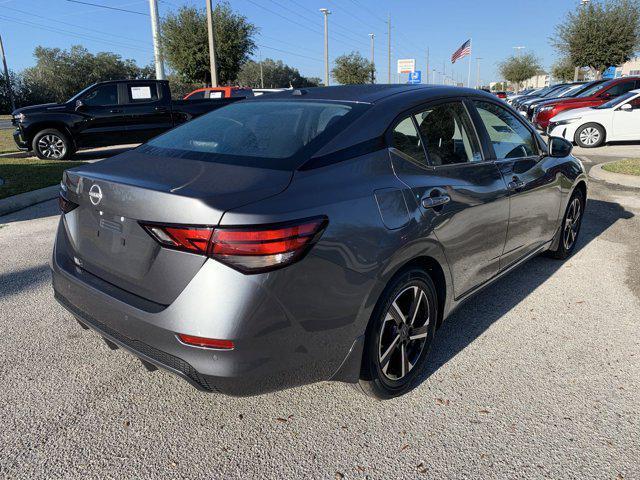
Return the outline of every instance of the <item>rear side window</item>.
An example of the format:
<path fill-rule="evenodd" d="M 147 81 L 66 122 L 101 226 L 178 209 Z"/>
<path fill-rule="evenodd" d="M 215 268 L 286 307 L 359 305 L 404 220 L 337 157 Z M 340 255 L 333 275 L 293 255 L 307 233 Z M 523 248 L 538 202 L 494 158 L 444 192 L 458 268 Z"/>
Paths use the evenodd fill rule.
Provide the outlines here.
<path fill-rule="evenodd" d="M 254 95 L 252 90 L 250 89 L 236 89 L 231 91 L 231 97 L 253 97 Z"/>
<path fill-rule="evenodd" d="M 436 105 L 418 114 L 416 118 L 420 133 L 424 141 L 430 162 L 434 165 L 447 165 L 482 161 L 482 155 L 472 123 L 464 106 L 461 102 L 451 102 Z"/>
<path fill-rule="evenodd" d="M 139 103 L 154 102 L 158 100 L 157 87 L 155 83 L 144 84 L 140 83 L 134 84 L 127 84 L 128 103 Z"/>
<path fill-rule="evenodd" d="M 100 106 L 115 105 L 118 103 L 117 84 L 107 84 L 105 85 L 101 85 L 90 91 L 82 100 L 85 105 L 92 106 Z"/>
<path fill-rule="evenodd" d="M 205 97 L 205 92 L 203 91 L 199 91 L 193 93 L 188 96 L 188 99 L 204 99 Z"/>
<path fill-rule="evenodd" d="M 427 164 L 425 152 L 421 140 L 420 136 L 417 131 L 414 123 L 411 117 L 407 117 L 399 123 L 393 130 L 392 134 L 394 147 L 419 162 L 425 165 Z"/>
<path fill-rule="evenodd" d="M 481 101 L 474 101 L 476 108 L 487 131 L 495 152 L 497 159 L 509 159 L 526 157 L 536 155 L 538 150 L 535 140 L 531 132 L 511 113 L 505 109 L 492 103 Z"/>
<path fill-rule="evenodd" d="M 328 102 L 300 101 L 252 101 L 234 103 L 197 118 L 150 141 L 147 146 L 165 149 L 164 155 L 191 158 L 201 160 L 243 164 L 260 165 L 266 168 L 290 168 L 295 162 L 278 161 L 284 159 L 293 159 L 299 152 L 308 147 L 327 130 L 334 131 L 350 114 L 354 110 L 361 110 L 355 105 Z"/>

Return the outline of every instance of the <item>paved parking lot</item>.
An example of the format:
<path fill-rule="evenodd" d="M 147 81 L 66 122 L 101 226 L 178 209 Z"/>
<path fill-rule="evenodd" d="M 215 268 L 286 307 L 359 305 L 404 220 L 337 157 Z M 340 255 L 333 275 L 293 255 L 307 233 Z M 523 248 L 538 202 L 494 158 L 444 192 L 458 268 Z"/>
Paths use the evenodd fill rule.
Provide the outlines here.
<path fill-rule="evenodd" d="M 577 253 L 563 264 L 545 257 L 536 258 L 465 305 L 440 330 L 432 353 L 433 373 L 417 390 L 402 398 L 385 402 L 372 401 L 344 384 L 319 384 L 257 397 L 237 399 L 201 393 L 166 372 L 147 373 L 136 359 L 121 351 L 112 352 L 95 334 L 83 330 L 53 301 L 47 264 L 57 219 L 55 202 L 48 202 L 0 219 L 0 418 L 0 476 L 8 478 L 378 478 L 525 478 L 628 479 L 640 477 L 640 193 L 593 182 Z"/>

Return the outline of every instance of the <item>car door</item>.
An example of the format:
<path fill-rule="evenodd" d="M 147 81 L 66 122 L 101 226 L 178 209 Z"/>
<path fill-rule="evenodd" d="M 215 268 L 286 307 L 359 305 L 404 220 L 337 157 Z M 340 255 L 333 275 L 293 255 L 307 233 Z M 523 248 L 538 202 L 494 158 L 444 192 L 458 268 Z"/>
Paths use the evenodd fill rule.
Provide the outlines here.
<path fill-rule="evenodd" d="M 433 233 L 443 248 L 453 278 L 455 299 L 461 297 L 498 273 L 500 256 L 503 252 L 508 220 L 508 203 L 506 185 L 494 162 L 484 160 L 484 152 L 464 102 L 460 100 L 446 100 L 427 105 L 404 116 L 391 128 L 389 141 L 395 146 L 389 151 L 397 177 L 411 188 L 424 222 L 423 232 Z"/>
<path fill-rule="evenodd" d="M 501 260 L 501 269 L 509 266 L 552 239 L 558 227 L 559 212 L 561 201 L 561 191 L 560 176 L 557 168 L 558 160 L 548 156 L 531 127 L 506 108 L 493 101 L 477 99 L 473 101 L 475 109 L 474 117 L 482 130 L 486 133 L 491 151 L 491 158 L 495 160 L 509 191 L 509 221 L 505 245 Z"/>
<path fill-rule="evenodd" d="M 83 116 L 83 121 L 78 124 L 78 130 L 75 136 L 76 142 L 79 147 L 87 147 L 102 146 L 123 143 L 122 139 L 126 128 L 126 120 L 122 109 L 119 104 L 118 93 L 118 87 L 116 83 L 97 84 L 80 99 L 81 104 L 76 107 L 78 113 Z"/>
<path fill-rule="evenodd" d="M 609 138 L 617 140 L 640 140 L 640 95 L 616 107 L 613 112 L 612 131 L 607 133 Z M 630 105 L 623 110 L 623 105 Z"/>
<path fill-rule="evenodd" d="M 130 143 L 141 143 L 172 128 L 173 123 L 170 105 L 171 99 L 162 99 L 162 90 L 158 82 L 131 82 L 122 84 L 124 101 L 121 107 L 124 111 L 127 118 L 127 138 Z"/>

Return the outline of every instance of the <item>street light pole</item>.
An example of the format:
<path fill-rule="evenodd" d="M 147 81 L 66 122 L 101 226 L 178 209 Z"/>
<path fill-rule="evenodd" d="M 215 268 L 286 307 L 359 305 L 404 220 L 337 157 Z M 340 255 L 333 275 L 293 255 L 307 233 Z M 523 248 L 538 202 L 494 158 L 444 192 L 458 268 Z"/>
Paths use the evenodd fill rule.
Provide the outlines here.
<path fill-rule="evenodd" d="M 324 80 L 325 86 L 329 86 L 329 64 L 328 41 L 328 15 L 332 13 L 326 8 L 321 8 L 320 11 L 324 16 L 324 52 L 325 74 L 325 78 Z"/>
<path fill-rule="evenodd" d="M 387 44 L 388 50 L 388 82 L 390 85 L 391 81 L 391 25 L 390 12 L 388 15 L 388 22 L 387 20 L 388 28 L 388 46 Z"/>
<path fill-rule="evenodd" d="M 476 89 L 480 88 L 480 60 L 482 60 L 482 57 L 478 57 L 476 58 L 477 62 L 477 72 Z"/>
<path fill-rule="evenodd" d="M 373 33 L 370 33 L 369 35 L 371 42 L 371 84 L 375 83 L 375 70 L 374 51 L 374 37 L 375 37 Z"/>
<path fill-rule="evenodd" d="M 429 55 L 429 47 L 427 47 L 426 58 L 426 67 L 425 71 L 426 75 L 426 84 L 429 84 L 429 60 L 430 62 Z"/>
<path fill-rule="evenodd" d="M 213 18 L 211 0 L 206 0 L 207 22 L 208 32 L 209 54 L 211 77 L 211 81 L 212 87 L 218 86 L 218 80 L 216 62 L 215 44 L 214 31 Z"/>
<path fill-rule="evenodd" d="M 261 54 L 261 50 L 259 48 L 259 57 L 260 65 L 259 63 L 260 69 L 260 80 L 261 88 L 264 89 L 264 84 L 263 67 Z"/>
<path fill-rule="evenodd" d="M 156 75 L 156 79 L 162 80 L 166 79 L 165 75 L 162 54 L 160 47 L 160 39 L 158 17 L 159 19 L 158 11 L 157 0 L 149 0 L 153 44 L 154 50 L 154 59 Z"/>

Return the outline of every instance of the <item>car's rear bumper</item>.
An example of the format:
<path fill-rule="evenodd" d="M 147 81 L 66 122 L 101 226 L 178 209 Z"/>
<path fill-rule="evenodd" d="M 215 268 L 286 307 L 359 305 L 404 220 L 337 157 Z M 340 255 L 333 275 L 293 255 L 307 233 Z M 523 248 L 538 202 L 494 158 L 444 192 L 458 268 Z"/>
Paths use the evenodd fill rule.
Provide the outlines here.
<path fill-rule="evenodd" d="M 177 374 L 200 390 L 238 396 L 253 395 L 325 380 L 356 381 L 350 369 L 348 378 L 339 376 L 347 360 L 355 359 L 359 369 L 361 346 L 355 342 L 364 329 L 356 322 L 357 304 L 346 308 L 353 313 L 332 318 L 329 311 L 308 311 L 306 318 L 292 318 L 290 313 L 296 307 L 286 301 L 298 303 L 302 300 L 299 295 L 278 298 L 276 291 L 292 292 L 295 288 L 287 276 L 287 284 L 268 284 L 256 276 L 246 276 L 212 260 L 207 262 L 192 281 L 170 306 L 160 305 L 138 297 L 104 281 L 79 267 L 68 257 L 64 224 L 61 220 L 52 260 L 52 281 L 56 299 L 81 322 L 111 342 L 129 351 L 144 361 Z M 177 333 L 234 341 L 234 350 L 217 350 L 186 345 L 178 340 Z M 277 276 L 272 273 L 269 280 Z"/>

